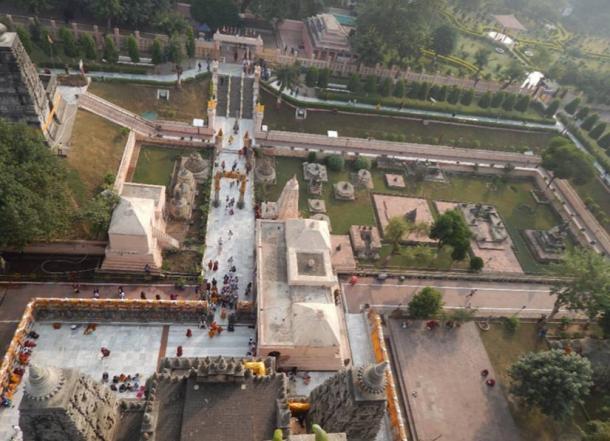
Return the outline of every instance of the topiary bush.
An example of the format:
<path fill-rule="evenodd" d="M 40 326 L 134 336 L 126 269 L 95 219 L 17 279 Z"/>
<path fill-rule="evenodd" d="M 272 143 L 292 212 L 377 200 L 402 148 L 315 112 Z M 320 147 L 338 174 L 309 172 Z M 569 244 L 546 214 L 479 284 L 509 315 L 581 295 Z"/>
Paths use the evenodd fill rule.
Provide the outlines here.
<path fill-rule="evenodd" d="M 345 163 L 344 159 L 342 156 L 338 155 L 331 155 L 326 158 L 326 164 L 328 168 L 332 171 L 341 171 L 344 169 Z"/>
<path fill-rule="evenodd" d="M 369 158 L 363 156 L 359 156 L 354 162 L 354 167 L 356 170 L 367 169 L 365 170 L 370 170 L 371 166 L 371 162 Z"/>

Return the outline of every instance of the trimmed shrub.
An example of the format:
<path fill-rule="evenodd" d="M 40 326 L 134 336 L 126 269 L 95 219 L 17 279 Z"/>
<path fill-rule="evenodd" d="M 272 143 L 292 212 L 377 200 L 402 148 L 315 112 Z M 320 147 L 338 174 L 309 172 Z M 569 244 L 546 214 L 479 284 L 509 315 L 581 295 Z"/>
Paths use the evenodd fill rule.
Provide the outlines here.
<path fill-rule="evenodd" d="M 551 101 L 545 111 L 545 115 L 549 116 L 550 117 L 554 115 L 558 110 L 560 106 L 560 102 L 558 99 L 554 99 L 556 100 Z"/>
<path fill-rule="evenodd" d="M 310 151 L 308 154 L 307 158 L 307 162 L 312 163 L 316 162 L 317 160 L 317 153 L 314 151 Z"/>
<path fill-rule="evenodd" d="M 131 60 L 131 61 L 136 63 L 140 61 L 140 56 L 136 38 L 132 35 L 130 35 L 127 40 L 127 46 L 128 54 Z"/>
<path fill-rule="evenodd" d="M 323 69 L 319 70 L 317 83 L 318 87 L 324 89 L 328 87 L 328 85 L 330 77 L 330 70 L 325 68 L 326 69 Z"/>
<path fill-rule="evenodd" d="M 460 99 L 461 94 L 461 90 L 456 86 L 452 86 L 449 92 L 448 98 L 447 100 L 449 103 L 454 105 L 458 103 Z"/>
<path fill-rule="evenodd" d="M 408 305 L 408 311 L 410 316 L 415 319 L 425 319 L 430 318 L 438 314 L 441 310 L 443 303 L 442 299 L 443 295 L 439 290 L 429 287 L 424 287 L 423 289 L 414 295 Z"/>
<path fill-rule="evenodd" d="M 522 112 L 526 112 L 528 110 L 530 103 L 530 96 L 528 95 L 521 95 L 514 106 L 515 110 Z"/>
<path fill-rule="evenodd" d="M 488 91 L 483 94 L 479 99 L 478 104 L 480 108 L 487 109 L 491 105 L 491 101 L 492 97 L 491 92 Z"/>
<path fill-rule="evenodd" d="M 580 108 L 576 115 L 576 118 L 580 120 L 582 120 L 586 118 L 589 114 L 590 112 L 590 108 L 588 107 L 583 107 L 581 108 Z"/>
<path fill-rule="evenodd" d="M 357 74 L 353 74 L 349 76 L 348 85 L 348 89 L 353 93 L 361 93 L 363 88 L 361 80 L 359 75 Z"/>
<path fill-rule="evenodd" d="M 470 259 L 469 269 L 472 271 L 478 272 L 482 270 L 484 266 L 484 262 L 482 258 L 478 256 L 475 256 Z"/>
<path fill-rule="evenodd" d="M 506 111 L 512 111 L 516 102 L 516 96 L 513 94 L 508 94 L 502 104 L 502 108 Z"/>
<path fill-rule="evenodd" d="M 368 75 L 366 79 L 365 86 L 364 88 L 366 93 L 371 94 L 375 94 L 377 91 L 377 77 L 376 77 L 372 75 Z"/>
<path fill-rule="evenodd" d="M 79 55 L 78 46 L 75 38 L 73 33 L 66 27 L 62 27 L 59 31 L 59 37 L 62 42 L 65 55 L 69 57 L 76 57 Z"/>
<path fill-rule="evenodd" d="M 110 36 L 106 36 L 104 43 L 104 47 L 103 56 L 106 61 L 113 64 L 117 63 L 119 58 L 119 52 L 113 40 Z"/>
<path fill-rule="evenodd" d="M 589 134 L 592 138 L 596 140 L 600 138 L 605 131 L 606 129 L 606 122 L 602 122 L 598 124 L 589 132 Z"/>
<path fill-rule="evenodd" d="M 338 155 L 331 155 L 326 158 L 326 164 L 331 171 L 341 171 L 344 169 L 345 163 L 344 159 L 342 156 Z"/>
<path fill-rule="evenodd" d="M 499 91 L 493 95 L 493 96 L 491 100 L 491 104 L 490 104 L 492 108 L 499 108 L 502 104 L 505 98 L 505 92 Z"/>
<path fill-rule="evenodd" d="M 440 101 L 445 101 L 447 100 L 448 92 L 448 87 L 445 85 L 443 85 L 440 89 L 439 94 L 437 100 Z"/>
<path fill-rule="evenodd" d="M 427 82 L 423 82 L 421 85 L 420 89 L 419 89 L 417 98 L 421 100 L 425 101 L 428 99 L 430 91 L 430 84 Z"/>
<path fill-rule="evenodd" d="M 600 117 L 596 114 L 591 114 L 582 122 L 581 127 L 581 128 L 585 130 L 590 131 L 598 121 Z"/>
<path fill-rule="evenodd" d="M 417 99 L 419 95 L 419 91 L 422 85 L 418 82 L 412 82 L 410 85 L 409 90 L 407 94 L 408 97 L 412 99 Z"/>
<path fill-rule="evenodd" d="M 573 115 L 576 111 L 579 105 L 580 105 L 581 99 L 577 97 L 576 96 L 571 102 L 566 105 L 564 109 L 568 114 Z"/>
<path fill-rule="evenodd" d="M 398 98 L 403 98 L 405 93 L 405 84 L 404 80 L 398 80 L 395 84 L 394 86 L 393 95 Z"/>
<path fill-rule="evenodd" d="M 390 78 L 386 78 L 380 83 L 379 90 L 379 94 L 384 97 L 387 97 L 391 95 L 392 91 L 392 81 Z"/>
<path fill-rule="evenodd" d="M 83 33 L 79 39 L 79 45 L 81 53 L 85 59 L 89 60 L 93 60 L 97 59 L 97 51 L 95 43 L 93 39 L 90 34 Z"/>
<path fill-rule="evenodd" d="M 462 105 L 467 106 L 471 105 L 472 102 L 474 97 L 474 92 L 472 89 L 468 89 L 466 90 L 465 90 L 462 96 L 460 101 Z"/>
<path fill-rule="evenodd" d="M 317 68 L 313 67 L 309 67 L 306 73 L 305 82 L 305 83 L 307 87 L 314 87 L 317 85 L 319 73 Z"/>
<path fill-rule="evenodd" d="M 440 87 L 436 84 L 432 86 L 430 90 L 429 96 L 437 100 L 439 99 L 440 89 Z"/>
<path fill-rule="evenodd" d="M 358 157 L 354 162 L 354 167 L 356 170 L 367 169 L 365 170 L 370 170 L 371 166 L 371 162 L 369 158 L 364 156 L 358 156 Z"/>
<path fill-rule="evenodd" d="M 598 144 L 601 147 L 605 149 L 609 149 L 610 147 L 610 132 L 608 132 L 599 139 Z"/>

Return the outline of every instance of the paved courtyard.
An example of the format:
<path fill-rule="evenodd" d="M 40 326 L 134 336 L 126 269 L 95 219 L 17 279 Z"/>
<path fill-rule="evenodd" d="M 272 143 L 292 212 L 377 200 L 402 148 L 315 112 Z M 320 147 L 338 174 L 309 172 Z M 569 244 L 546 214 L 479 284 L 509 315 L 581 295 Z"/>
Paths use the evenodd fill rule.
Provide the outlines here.
<path fill-rule="evenodd" d="M 404 219 L 406 215 L 414 211 L 416 215 L 415 220 L 415 224 L 423 223 L 431 226 L 434 219 L 426 199 L 376 194 L 373 197 L 375 210 L 383 232 L 392 217 L 400 217 Z M 429 238 L 426 233 L 412 232 L 405 236 L 403 236 L 403 240 L 426 243 L 433 243 L 436 241 Z"/>
<path fill-rule="evenodd" d="M 488 378 L 494 378 L 494 372 L 475 325 L 472 321 L 458 329 L 427 331 L 423 322 L 412 322 L 409 328 L 403 329 L 399 320 L 391 319 L 389 323 L 391 345 L 401 388 L 413 418 L 418 440 L 481 441 L 517 441 L 521 439 L 500 387 L 487 387 L 480 373 L 484 368 L 490 371 Z"/>

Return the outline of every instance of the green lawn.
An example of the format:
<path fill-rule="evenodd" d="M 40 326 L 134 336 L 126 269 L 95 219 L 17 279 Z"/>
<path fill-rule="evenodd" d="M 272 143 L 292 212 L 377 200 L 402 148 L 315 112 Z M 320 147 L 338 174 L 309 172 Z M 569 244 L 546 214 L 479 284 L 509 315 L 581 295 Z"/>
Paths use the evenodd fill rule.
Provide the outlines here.
<path fill-rule="evenodd" d="M 450 145 L 491 150 L 514 151 L 534 150 L 539 153 L 547 144 L 554 133 L 546 132 L 528 132 L 450 124 L 430 121 L 425 125 L 418 120 L 386 116 L 335 114 L 325 111 L 308 111 L 307 120 L 295 120 L 294 108 L 284 103 L 277 109 L 276 98 L 264 90 L 261 97 L 265 107 L 264 123 L 272 129 L 321 134 L 326 134 L 328 130 L 337 130 L 340 136 L 348 136 L 364 138 L 371 137 L 378 139 L 393 137 L 404 141 L 433 144 Z"/>
<path fill-rule="evenodd" d="M 600 180 L 596 178 L 583 185 L 577 185 L 572 182 L 572 185 L 583 200 L 584 202 L 587 198 L 591 198 L 600 208 L 603 213 L 605 213 L 605 217 L 594 213 L 595 217 L 610 234 L 610 192 L 608 192 Z"/>
<path fill-rule="evenodd" d="M 546 266 L 537 262 L 531 255 L 521 234 L 523 229 L 547 229 L 560 223 L 558 216 L 546 205 L 537 205 L 529 192 L 536 187 L 531 181 L 512 181 L 505 183 L 500 180 L 481 176 L 451 175 L 449 184 L 425 182 L 415 183 L 409 177 L 407 188 L 399 191 L 390 189 L 385 185 L 384 171 L 374 169 L 372 173 L 375 186 L 373 192 L 422 197 L 432 200 L 440 200 L 462 202 L 477 202 L 493 204 L 503 218 L 516 248 L 516 254 L 525 272 L 545 272 Z M 360 189 L 354 202 L 336 201 L 332 193 L 332 183 L 348 179 L 350 171 L 339 172 L 329 172 L 329 183 L 325 184 L 323 198 L 326 203 L 334 234 L 346 234 L 350 226 L 359 224 L 372 225 L 376 223 L 373 205 L 368 191 Z M 308 217 L 307 204 L 308 197 L 306 185 L 303 181 L 302 166 L 303 159 L 295 158 L 276 157 L 277 185 L 265 188 L 258 186 L 257 197 L 262 200 L 276 201 L 286 181 L 294 175 L 298 177 L 300 185 L 300 208 L 303 215 Z M 411 267 L 415 264 L 411 256 L 393 256 L 389 264 L 403 264 Z M 440 268 L 448 267 L 448 260 L 441 255 L 435 265 Z"/>
<path fill-rule="evenodd" d="M 481 331 L 480 335 L 496 374 L 496 380 L 509 400 L 509 407 L 524 440 L 551 441 L 562 439 L 581 439 L 577 435 L 577 430 L 572 420 L 563 423 L 557 422 L 535 410 L 527 410 L 520 406 L 509 395 L 510 378 L 508 374 L 509 367 L 523 354 L 534 351 L 543 351 L 548 349 L 546 343 L 538 337 L 536 325 L 532 323 L 522 323 L 514 334 L 507 333 L 501 323 L 492 323 L 490 331 Z M 577 411 L 575 416 L 579 420 L 581 411 Z"/>
<path fill-rule="evenodd" d="M 170 186 L 173 169 L 175 161 L 182 155 L 189 155 L 195 151 L 192 149 L 185 149 L 167 148 L 154 146 L 142 146 L 133 178 L 133 182 L 141 183 L 145 184 Z"/>
<path fill-rule="evenodd" d="M 453 55 L 458 56 L 466 61 L 475 64 L 475 53 L 480 49 L 485 49 L 490 51 L 488 64 L 483 68 L 481 75 L 482 76 L 488 73 L 492 74 L 493 78 L 497 79 L 499 73 L 509 65 L 512 59 L 511 55 L 505 49 L 505 53 L 501 54 L 495 51 L 496 46 L 491 41 L 483 41 L 479 39 L 460 32 L 456 49 Z M 501 66 L 499 71 L 496 66 Z"/>

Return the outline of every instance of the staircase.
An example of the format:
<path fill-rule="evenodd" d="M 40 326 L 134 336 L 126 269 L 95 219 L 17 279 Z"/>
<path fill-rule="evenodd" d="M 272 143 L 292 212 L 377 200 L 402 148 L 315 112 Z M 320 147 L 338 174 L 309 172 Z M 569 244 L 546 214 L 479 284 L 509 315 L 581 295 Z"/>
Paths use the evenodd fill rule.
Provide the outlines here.
<path fill-rule="evenodd" d="M 241 77 L 232 76 L 231 78 L 229 102 L 229 117 L 239 118 L 241 111 Z"/>
<path fill-rule="evenodd" d="M 157 239 L 161 248 L 166 249 L 179 249 L 180 245 L 179 241 L 174 238 L 166 233 L 156 228 L 152 231 L 154 235 Z"/>
<path fill-rule="evenodd" d="M 254 78 L 245 78 L 244 81 L 243 96 L 243 100 L 242 117 L 245 119 L 253 119 L 254 107 L 254 95 Z"/>
<path fill-rule="evenodd" d="M 227 117 L 228 108 L 228 99 L 229 81 L 229 77 L 225 76 L 218 76 L 217 93 L 217 116 Z"/>

